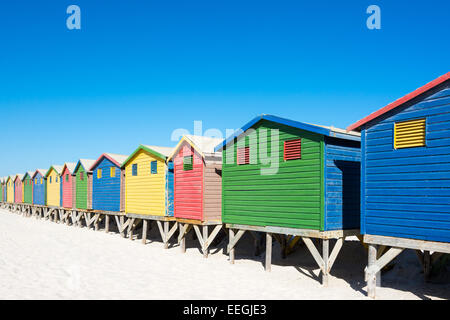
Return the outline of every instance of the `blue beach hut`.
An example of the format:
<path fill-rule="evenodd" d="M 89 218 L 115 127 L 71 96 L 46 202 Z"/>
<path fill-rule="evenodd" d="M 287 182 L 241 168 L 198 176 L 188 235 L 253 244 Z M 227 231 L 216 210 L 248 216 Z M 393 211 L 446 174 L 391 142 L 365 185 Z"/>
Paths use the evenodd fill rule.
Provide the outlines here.
<path fill-rule="evenodd" d="M 361 131 L 362 162 L 361 167 L 361 232 L 364 236 L 364 241 L 369 244 L 368 292 L 370 296 L 375 297 L 375 283 L 381 269 L 406 248 L 417 250 L 426 274 L 431 269 L 425 266 L 430 263 L 430 252 L 450 253 L 450 72 L 449 72 L 348 127 L 349 130 Z M 377 245 L 393 247 L 377 260 Z"/>
<path fill-rule="evenodd" d="M 37 169 L 32 176 L 33 190 L 33 204 L 38 205 L 42 205 L 42 206 L 46 205 L 46 180 L 45 176 L 48 170 L 44 169 Z"/>
<path fill-rule="evenodd" d="M 124 183 L 123 170 L 120 169 L 128 156 L 108 153 L 105 153 L 101 155 L 90 169 L 93 173 L 92 182 L 92 210 L 120 212 L 124 210 L 124 190 L 125 192 Z"/>

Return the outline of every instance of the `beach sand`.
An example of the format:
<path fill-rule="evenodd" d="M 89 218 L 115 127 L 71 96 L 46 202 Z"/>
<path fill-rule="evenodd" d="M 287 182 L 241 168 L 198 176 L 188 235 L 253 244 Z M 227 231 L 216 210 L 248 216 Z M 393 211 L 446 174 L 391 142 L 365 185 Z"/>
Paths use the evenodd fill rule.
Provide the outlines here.
<path fill-rule="evenodd" d="M 0 208 L 0 299 L 209 299 L 367 299 L 363 271 L 367 261 L 367 253 L 355 237 L 346 242 L 331 272 L 332 276 L 327 288 L 322 287 L 319 276 L 319 270 L 311 255 L 303 245 L 298 246 L 297 250 L 286 259 L 281 259 L 278 244 L 274 244 L 272 272 L 265 272 L 263 267 L 264 255 L 254 256 L 253 240 L 248 234 L 243 237 L 236 248 L 236 263 L 230 266 L 225 250 L 226 239 L 217 247 L 212 247 L 210 258 L 204 259 L 198 247 L 198 242 L 188 236 L 186 253 L 182 254 L 176 242 L 166 251 L 158 237 L 156 226 L 149 233 L 150 240 L 145 246 L 138 240 L 123 239 L 117 234 L 70 226 L 33 218 L 26 218 Z M 450 299 L 450 285 L 448 281 L 436 280 L 440 283 L 425 283 L 417 257 L 413 251 L 407 249 L 395 261 L 395 266 L 383 274 L 382 288 L 377 289 L 377 299 Z"/>

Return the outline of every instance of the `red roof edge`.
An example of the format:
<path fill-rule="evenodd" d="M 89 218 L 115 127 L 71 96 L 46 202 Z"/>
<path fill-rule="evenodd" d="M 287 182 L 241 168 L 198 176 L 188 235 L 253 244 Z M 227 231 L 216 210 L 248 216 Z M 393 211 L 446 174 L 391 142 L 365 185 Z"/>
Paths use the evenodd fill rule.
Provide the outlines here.
<path fill-rule="evenodd" d="M 431 89 L 435 87 L 449 79 L 450 79 L 450 71 L 434 80 L 419 88 L 399 99 L 376 111 L 372 113 L 368 116 L 347 127 L 348 131 L 354 130 L 359 128 L 363 125 L 372 120 L 384 114 L 413 99 Z"/>

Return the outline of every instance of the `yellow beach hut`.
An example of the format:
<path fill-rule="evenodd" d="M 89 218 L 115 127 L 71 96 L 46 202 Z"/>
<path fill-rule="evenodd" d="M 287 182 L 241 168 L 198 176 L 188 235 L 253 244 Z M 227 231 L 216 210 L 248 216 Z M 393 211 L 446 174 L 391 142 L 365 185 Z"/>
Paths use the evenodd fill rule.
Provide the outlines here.
<path fill-rule="evenodd" d="M 61 187 L 60 176 L 62 172 L 63 166 L 59 165 L 52 165 L 45 175 L 47 188 L 46 189 L 46 202 L 48 206 L 52 206 L 59 207 L 61 206 Z"/>
<path fill-rule="evenodd" d="M 14 203 L 14 180 L 15 176 L 8 176 L 7 181 L 7 202 L 10 203 Z"/>
<path fill-rule="evenodd" d="M 160 216 L 173 216 L 173 166 L 172 162 L 166 163 L 167 158 L 173 150 L 173 148 L 156 146 L 140 145 L 125 161 L 122 166 L 125 172 L 125 212 L 129 214 Z"/>

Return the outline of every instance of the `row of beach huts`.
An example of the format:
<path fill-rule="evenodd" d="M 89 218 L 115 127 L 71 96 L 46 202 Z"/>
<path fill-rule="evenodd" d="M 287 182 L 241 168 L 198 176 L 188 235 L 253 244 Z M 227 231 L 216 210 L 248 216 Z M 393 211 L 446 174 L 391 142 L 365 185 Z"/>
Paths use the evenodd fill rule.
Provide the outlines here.
<path fill-rule="evenodd" d="M 283 254 L 288 254 L 301 239 L 321 269 L 323 285 L 327 285 L 330 271 L 347 236 L 357 236 L 368 250 L 368 265 L 365 272 L 369 297 L 375 297 L 375 289 L 379 283 L 381 270 L 405 249 L 414 249 L 427 275 L 434 262 L 450 252 L 450 76 L 449 72 L 348 127 L 347 130 L 310 124 L 264 114 L 253 119 L 225 140 L 201 136 L 184 135 L 175 147 L 141 145 L 130 155 L 104 153 L 95 160 L 85 159 L 1 178 L 1 203 L 4 208 L 30 216 L 46 217 L 69 224 L 90 226 L 104 224 L 106 231 L 116 222 L 119 233 L 133 237 L 133 231 L 140 227 L 144 244 L 150 222 L 157 225 L 166 248 L 174 234 L 185 251 L 185 237 L 192 229 L 206 258 L 218 235 L 228 235 L 227 251 L 233 264 L 236 245 L 246 231 L 254 237 L 256 247 L 263 246 L 261 235 L 265 236 L 265 269 L 270 270 L 273 238 L 280 243 Z"/>

